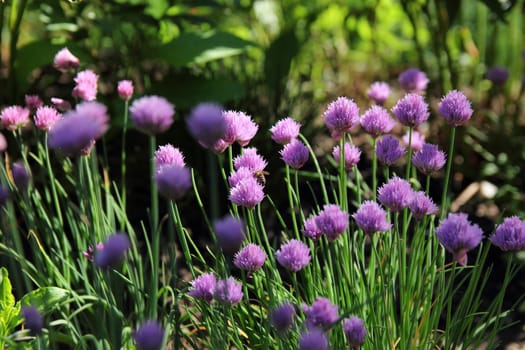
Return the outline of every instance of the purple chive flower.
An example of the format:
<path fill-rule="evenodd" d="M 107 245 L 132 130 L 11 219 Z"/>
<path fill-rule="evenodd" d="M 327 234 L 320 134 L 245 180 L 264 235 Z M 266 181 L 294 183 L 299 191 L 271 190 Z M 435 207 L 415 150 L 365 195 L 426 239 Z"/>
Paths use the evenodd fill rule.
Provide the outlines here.
<path fill-rule="evenodd" d="M 220 105 L 212 103 L 202 103 L 193 108 L 190 115 L 186 121 L 190 133 L 204 148 L 210 148 L 219 140 L 224 137 L 227 131 L 227 122 L 223 114 L 223 110 Z"/>
<path fill-rule="evenodd" d="M 381 135 L 388 133 L 392 130 L 395 125 L 395 121 L 390 117 L 387 110 L 379 106 L 375 105 L 368 109 L 365 113 L 360 120 L 361 125 L 365 130 L 368 133 L 374 138 L 376 138 Z"/>
<path fill-rule="evenodd" d="M 305 304 L 302 305 L 302 310 L 306 313 L 306 318 L 305 323 L 309 329 L 314 328 L 323 328 L 331 325 L 337 321 L 339 317 L 338 312 L 338 307 L 335 305 L 328 299 L 324 297 L 318 297 L 313 303 L 311 307 Z"/>
<path fill-rule="evenodd" d="M 31 332 L 34 336 L 41 332 L 44 325 L 44 321 L 43 317 L 39 311 L 35 307 L 31 306 L 22 306 L 22 315 L 24 319 L 25 325 Z"/>
<path fill-rule="evenodd" d="M 7 141 L 5 137 L 1 132 L 0 135 L 0 153 L 3 152 L 5 152 L 7 149 L 8 145 Z"/>
<path fill-rule="evenodd" d="M 273 326 L 280 334 L 286 333 L 292 326 L 294 322 L 294 319 L 296 315 L 295 307 L 290 303 L 283 303 L 271 311 L 270 316 L 270 321 Z"/>
<path fill-rule="evenodd" d="M 96 99 L 97 87 L 99 76 L 91 70 L 85 70 L 77 73 L 76 78 L 75 76 L 74 80 L 76 84 L 72 92 L 72 96 L 76 98 L 80 98 L 85 101 L 92 101 Z"/>
<path fill-rule="evenodd" d="M 423 93 L 425 90 L 429 81 L 425 73 L 415 68 L 409 68 L 400 74 L 398 79 L 399 83 L 403 89 L 407 92 L 419 93 Z"/>
<path fill-rule="evenodd" d="M 63 48 L 57 52 L 54 58 L 54 67 L 59 70 L 66 70 L 70 68 L 77 68 L 80 64 L 80 63 L 79 59 L 70 52 L 68 48 Z"/>
<path fill-rule="evenodd" d="M 330 131 L 332 136 L 335 140 L 339 140 L 344 132 L 349 132 L 351 129 L 359 124 L 359 109 L 353 100 L 345 97 L 340 97 L 329 104 L 324 114 L 325 123 Z"/>
<path fill-rule="evenodd" d="M 286 165 L 290 166 L 291 168 L 298 169 L 302 168 L 308 159 L 309 157 L 309 151 L 307 147 L 300 141 L 294 138 L 290 143 L 286 144 L 280 152 L 282 158 Z"/>
<path fill-rule="evenodd" d="M 293 272 L 297 272 L 306 266 L 310 262 L 311 258 L 310 254 L 310 250 L 307 245 L 300 241 L 295 239 L 293 239 L 282 245 L 275 253 L 275 256 L 280 265 Z"/>
<path fill-rule="evenodd" d="M 489 80 L 495 85 L 504 85 L 506 81 L 507 81 L 509 77 L 509 73 L 507 69 L 503 67 L 499 66 L 495 66 L 487 71 L 485 77 Z"/>
<path fill-rule="evenodd" d="M 370 235 L 376 232 L 385 232 L 391 228 L 391 224 L 387 220 L 387 215 L 386 211 L 379 206 L 376 202 L 370 201 L 363 201 L 359 208 L 353 216 L 356 223 L 366 234 Z"/>
<path fill-rule="evenodd" d="M 263 187 L 254 177 L 242 179 L 236 186 L 230 189 L 230 193 L 229 198 L 234 204 L 245 207 L 251 209 L 261 202 L 264 198 Z"/>
<path fill-rule="evenodd" d="M 244 225 L 242 221 L 231 216 L 229 214 L 223 218 L 215 221 L 213 225 L 217 240 L 219 245 L 224 253 L 228 254 L 232 254 L 238 251 L 243 242 L 245 238 Z"/>
<path fill-rule="evenodd" d="M 360 161 L 361 152 L 358 147 L 354 146 L 347 142 L 345 142 L 344 149 L 344 154 L 345 170 L 348 171 L 352 170 L 355 165 Z M 332 155 L 338 163 L 340 159 L 340 149 L 339 144 L 333 148 Z"/>
<path fill-rule="evenodd" d="M 26 108 L 19 106 L 15 105 L 4 108 L 0 114 L 0 118 L 3 127 L 11 131 L 14 131 L 18 129 L 26 127 L 30 122 L 29 113 L 30 115 L 30 110 Z"/>
<path fill-rule="evenodd" d="M 24 191 L 28 188 L 31 177 L 31 176 L 30 172 L 29 172 L 21 161 L 18 161 L 12 164 L 12 174 L 14 182 L 19 191 Z"/>
<path fill-rule="evenodd" d="M 471 117 L 473 113 L 470 102 L 465 95 L 461 92 L 456 90 L 451 90 L 447 95 L 443 97 L 441 101 L 438 109 L 439 113 L 445 120 L 449 125 L 454 126 L 459 126 L 465 124 Z"/>
<path fill-rule="evenodd" d="M 48 146 L 52 149 L 59 150 L 69 156 L 81 155 L 83 151 L 92 146 L 94 140 L 100 138 L 108 130 L 109 117 L 107 114 L 107 108 L 103 105 L 97 102 L 85 102 L 77 105 L 76 109 L 65 113 L 49 132 Z"/>
<path fill-rule="evenodd" d="M 483 236 L 483 232 L 479 226 L 470 222 L 466 213 L 451 213 L 444 219 L 436 229 L 436 233 L 440 242 L 446 249 L 448 251 L 453 254 L 453 258 L 461 265 L 465 265 L 467 262 L 467 252 L 473 249 L 480 243 Z"/>
<path fill-rule="evenodd" d="M 133 94 L 134 90 L 134 86 L 132 81 L 128 80 L 123 80 L 119 81 L 117 86 L 117 90 L 119 97 L 126 101 L 130 100 Z"/>
<path fill-rule="evenodd" d="M 96 251 L 102 250 L 104 248 L 104 244 L 102 243 L 98 243 L 95 247 L 91 246 L 91 245 L 87 247 L 87 251 L 82 252 L 82 255 L 89 260 L 93 262 Z"/>
<path fill-rule="evenodd" d="M 504 219 L 503 223 L 497 226 L 495 231 L 491 237 L 489 238 L 493 245 L 498 247 L 504 251 L 518 251 L 525 250 L 525 221 L 521 220 L 516 216 L 512 216 Z"/>
<path fill-rule="evenodd" d="M 260 247 L 256 244 L 250 243 L 239 251 L 235 256 L 233 261 L 235 266 L 240 269 L 250 272 L 254 272 L 261 269 L 266 259 L 266 255 Z"/>
<path fill-rule="evenodd" d="M 27 108 L 33 111 L 43 106 L 43 102 L 41 98 L 37 95 L 25 95 L 25 102 L 26 108 Z"/>
<path fill-rule="evenodd" d="M 329 345 L 328 340 L 322 330 L 316 329 L 311 329 L 305 333 L 301 334 L 299 341 L 298 350 L 329 350 Z"/>
<path fill-rule="evenodd" d="M 376 151 L 377 157 L 380 161 L 388 166 L 391 166 L 405 154 L 405 151 L 402 147 L 399 141 L 394 137 L 390 135 L 386 135 L 380 139 L 377 143 L 376 147 Z"/>
<path fill-rule="evenodd" d="M 191 282 L 191 286 L 188 294 L 193 297 L 204 301 L 210 304 L 213 300 L 213 297 L 215 293 L 216 285 L 217 283 L 215 275 L 212 273 L 205 273 L 196 278 Z"/>
<path fill-rule="evenodd" d="M 367 332 L 362 319 L 357 317 L 353 316 L 343 320 L 342 326 L 345 334 L 349 342 L 351 347 L 358 348 L 364 343 Z"/>
<path fill-rule="evenodd" d="M 342 211 L 338 205 L 334 204 L 328 204 L 323 206 L 323 210 L 315 217 L 315 223 L 319 230 L 324 233 L 327 237 L 329 241 L 334 241 L 341 234 L 347 229 L 348 225 L 349 216 L 347 212 Z"/>
<path fill-rule="evenodd" d="M 317 216 L 310 216 L 304 223 L 304 228 L 301 232 L 307 237 L 311 238 L 312 240 L 316 241 L 321 237 L 323 233 L 318 226 L 317 227 L 316 220 Z"/>
<path fill-rule="evenodd" d="M 234 171 L 228 178 L 228 180 L 230 187 L 235 187 L 242 180 L 246 178 L 254 178 L 254 171 L 253 171 L 248 168 L 244 167 L 240 167 L 239 169 Z"/>
<path fill-rule="evenodd" d="M 166 131 L 173 124 L 173 117 L 175 113 L 174 106 L 165 99 L 165 98 L 153 95 L 154 96 L 145 96 L 135 100 L 130 107 L 130 116 L 136 128 L 140 131 L 149 135 L 155 135 Z"/>
<path fill-rule="evenodd" d="M 425 136 L 421 133 L 415 130 L 412 130 L 412 135 L 411 140 L 409 140 L 410 136 L 408 130 L 402 138 L 403 143 L 406 149 L 409 145 L 409 142 L 411 142 L 412 149 L 415 153 L 421 150 L 425 141 Z"/>
<path fill-rule="evenodd" d="M 164 331 L 161 325 L 157 321 L 153 320 L 149 320 L 144 323 L 136 330 L 133 333 L 133 338 L 137 346 L 137 350 L 160 350 L 162 346 L 163 342 L 164 335 Z"/>
<path fill-rule="evenodd" d="M 222 280 L 218 280 L 216 284 L 214 296 L 215 300 L 221 303 L 229 305 L 233 305 L 239 303 L 242 299 L 243 295 L 242 290 L 242 284 L 237 281 L 232 277 Z"/>
<path fill-rule="evenodd" d="M 412 162 L 416 168 L 424 174 L 429 175 L 442 169 L 446 162 L 446 156 L 444 152 L 438 149 L 438 146 L 433 144 L 424 144 L 421 150 L 413 154 L 412 158 Z"/>
<path fill-rule="evenodd" d="M 243 167 L 248 169 L 252 171 L 262 171 L 267 165 L 267 163 L 262 156 L 259 155 L 256 148 L 245 148 L 242 154 L 234 158 L 234 169 L 238 170 Z"/>
<path fill-rule="evenodd" d="M 155 176 L 155 180 L 157 185 L 158 191 L 169 200 L 180 200 L 192 186 L 190 169 L 175 164 L 165 166 L 160 169 Z"/>
<path fill-rule="evenodd" d="M 384 103 L 387 99 L 391 92 L 391 90 L 389 86 L 386 82 L 373 82 L 367 92 L 368 97 L 372 99 L 376 103 L 379 105 L 383 105 Z"/>
<path fill-rule="evenodd" d="M 94 258 L 94 262 L 97 267 L 104 268 L 109 268 L 114 267 L 124 261 L 127 250 L 131 247 L 131 243 L 127 235 L 122 233 L 116 233 L 109 236 L 103 244 L 103 248 L 96 251 Z"/>
<path fill-rule="evenodd" d="M 425 192 L 421 191 L 416 191 L 418 192 L 414 192 L 411 200 L 409 204 L 409 208 L 412 213 L 416 221 L 421 221 L 424 215 L 433 215 L 437 214 L 439 209 L 436 205 L 432 200 L 432 199 L 427 196 Z"/>
<path fill-rule="evenodd" d="M 1 184 L 0 186 L 0 208 L 4 206 L 7 202 L 8 198 L 9 200 L 10 194 L 9 189 L 4 187 Z"/>
<path fill-rule="evenodd" d="M 242 148 L 248 145 L 258 131 L 258 126 L 251 118 L 251 117 L 243 112 L 233 111 L 229 111 L 226 113 L 233 113 L 233 119 L 235 126 L 235 140 Z"/>
<path fill-rule="evenodd" d="M 402 124 L 406 126 L 413 127 L 417 126 L 426 121 L 429 117 L 428 106 L 424 99 L 421 95 L 414 93 L 409 93 L 399 100 L 396 105 L 392 108 L 392 112 Z"/>
<path fill-rule="evenodd" d="M 158 150 L 154 153 L 155 160 L 155 164 L 157 173 L 161 171 L 164 167 L 172 165 L 176 165 L 180 167 L 185 167 L 184 157 L 181 151 L 177 148 L 170 144 L 159 146 Z"/>
<path fill-rule="evenodd" d="M 62 116 L 55 108 L 47 106 L 42 106 L 37 109 L 34 119 L 34 124 L 40 129 L 45 131 L 49 131 L 58 121 Z"/>
<path fill-rule="evenodd" d="M 49 100 L 51 100 L 51 102 L 56 109 L 62 112 L 65 112 L 71 110 L 72 107 L 70 103 L 67 101 L 60 98 L 53 97 Z"/>
<path fill-rule="evenodd" d="M 385 184 L 378 189 L 378 201 L 393 212 L 398 212 L 405 208 L 407 208 L 412 198 L 413 190 L 409 182 L 396 176 L 392 178 Z"/>
<path fill-rule="evenodd" d="M 297 139 L 301 125 L 293 119 L 288 117 L 278 121 L 275 125 L 270 128 L 271 136 L 274 141 L 280 144 L 284 145 L 289 143 L 293 140 Z"/>

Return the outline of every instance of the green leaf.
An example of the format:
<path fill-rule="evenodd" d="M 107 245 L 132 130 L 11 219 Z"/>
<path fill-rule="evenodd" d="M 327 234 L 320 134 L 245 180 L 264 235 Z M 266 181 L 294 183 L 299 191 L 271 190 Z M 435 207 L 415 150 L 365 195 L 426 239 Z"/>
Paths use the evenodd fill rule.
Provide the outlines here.
<path fill-rule="evenodd" d="M 15 298 L 12 292 L 12 286 L 8 276 L 8 270 L 3 266 L 0 270 L 0 336 L 6 336 L 10 334 L 21 321 L 20 312 L 20 306 L 15 304 Z"/>
<path fill-rule="evenodd" d="M 215 79 L 211 80 L 200 77 L 196 77 L 188 75 L 177 75 L 168 77 L 161 82 L 153 85 L 152 92 L 164 96 L 176 105 L 177 108 L 187 109 L 201 102 L 208 101 L 222 103 L 242 98 L 245 93 L 244 87 L 239 82 L 226 79 Z"/>
<path fill-rule="evenodd" d="M 195 63 L 200 64 L 219 59 L 240 54 L 250 47 L 256 46 L 253 42 L 247 41 L 240 38 L 229 33 L 216 31 L 210 31 L 202 33 L 183 33 L 178 37 L 170 42 L 159 47 L 147 56 L 152 59 L 160 59 L 176 67 L 180 67 Z"/>
<path fill-rule="evenodd" d="M 8 270 L 3 266 L 0 270 L 0 311 L 1 313 L 4 309 L 11 308 L 15 305 L 15 298 L 12 292 L 12 286 L 8 276 Z"/>
<path fill-rule="evenodd" d="M 281 85 L 289 74 L 292 61 L 297 55 L 300 47 L 298 39 L 293 29 L 290 29 L 283 32 L 271 43 L 266 52 L 264 66 L 264 70 L 267 82 L 270 88 L 277 91 L 281 91 Z"/>
<path fill-rule="evenodd" d="M 70 296 L 70 292 L 66 289 L 55 287 L 42 287 L 37 289 L 30 292 L 23 296 L 19 302 L 22 305 L 32 305 L 37 306 L 39 310 L 42 314 L 46 314 L 59 306 Z"/>

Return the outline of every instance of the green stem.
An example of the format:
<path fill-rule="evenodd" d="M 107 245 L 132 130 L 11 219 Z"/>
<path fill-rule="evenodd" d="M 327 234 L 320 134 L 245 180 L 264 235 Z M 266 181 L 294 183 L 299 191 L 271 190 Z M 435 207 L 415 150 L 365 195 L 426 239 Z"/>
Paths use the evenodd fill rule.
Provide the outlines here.
<path fill-rule="evenodd" d="M 292 187 L 290 175 L 290 167 L 287 165 L 285 165 L 287 187 L 287 191 L 290 208 L 290 213 L 292 218 L 293 230 L 295 238 L 299 239 L 299 233 L 297 223 L 296 214 L 295 212 L 296 204 L 293 198 L 292 191 Z"/>
<path fill-rule="evenodd" d="M 152 247 L 151 265 L 152 269 L 152 278 L 150 288 L 150 306 L 149 315 L 152 319 L 156 319 L 157 313 L 157 301 L 159 270 L 159 240 L 160 232 L 158 232 L 158 194 L 155 179 L 156 168 L 155 167 L 155 157 L 154 157 L 156 146 L 156 139 L 155 135 L 150 135 L 149 139 L 150 153 L 150 171 L 151 209 L 151 225 Z"/>
<path fill-rule="evenodd" d="M 449 151 L 448 155 L 446 172 L 444 182 L 444 186 L 442 194 L 441 206 L 440 211 L 440 219 L 444 218 L 445 210 L 448 201 L 447 199 L 448 191 L 448 187 L 450 176 L 451 169 L 453 158 L 454 145 L 455 141 L 456 127 L 453 127 L 451 131 L 450 140 Z"/>
<path fill-rule="evenodd" d="M 53 198 L 58 219 L 61 227 L 63 226 L 63 219 L 61 211 L 60 201 L 59 201 L 57 192 L 56 187 L 54 173 L 51 164 L 50 160 L 50 156 L 47 141 L 48 135 L 46 132 L 44 139 L 45 156 L 46 160 L 46 166 L 48 171 L 49 179 L 51 185 L 51 189 Z"/>
<path fill-rule="evenodd" d="M 372 152 L 373 156 L 372 161 L 372 182 L 373 196 L 373 200 L 376 201 L 377 197 L 377 156 L 376 151 L 377 139 L 373 137 L 372 148 Z"/>
<path fill-rule="evenodd" d="M 405 174 L 405 178 L 408 182 L 410 179 L 411 162 L 412 154 L 412 134 L 413 128 L 411 125 L 409 128 L 409 140 L 408 144 L 407 161 L 406 169 Z"/>
<path fill-rule="evenodd" d="M 126 139 L 128 119 L 128 111 L 129 101 L 127 100 L 125 101 L 124 120 L 122 132 L 121 167 L 121 194 L 122 212 L 126 213 L 127 196 L 126 193 Z M 120 224 L 122 230 L 124 230 L 125 224 L 125 214 Z"/>
<path fill-rule="evenodd" d="M 343 211 L 347 211 L 347 175 L 345 167 L 345 137 L 342 137 L 339 143 L 340 150 L 339 165 L 339 199 L 341 208 Z"/>
<path fill-rule="evenodd" d="M 324 180 L 323 173 L 322 173 L 316 156 L 307 139 L 301 134 L 299 134 L 299 137 L 304 144 L 306 145 L 309 150 L 312 159 L 314 163 L 314 165 L 319 176 L 320 184 L 323 196 L 324 202 L 325 203 L 329 203 L 328 195 L 327 192 Z"/>

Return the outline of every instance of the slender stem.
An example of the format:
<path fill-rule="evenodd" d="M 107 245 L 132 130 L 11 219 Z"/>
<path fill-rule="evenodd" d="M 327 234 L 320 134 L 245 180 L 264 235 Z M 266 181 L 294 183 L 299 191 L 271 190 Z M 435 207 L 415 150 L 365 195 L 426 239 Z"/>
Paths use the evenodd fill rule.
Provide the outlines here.
<path fill-rule="evenodd" d="M 46 160 L 46 165 L 48 173 L 50 180 L 52 194 L 53 198 L 58 219 L 61 227 L 63 226 L 63 219 L 61 211 L 61 208 L 56 188 L 54 173 L 51 165 L 49 151 L 47 141 L 48 135 L 46 132 L 44 139 L 45 156 Z"/>
<path fill-rule="evenodd" d="M 453 127 L 451 131 L 449 148 L 445 178 L 443 191 L 442 196 L 440 212 L 440 218 L 444 218 L 445 210 L 447 203 L 448 187 L 450 176 L 451 169 L 453 158 L 454 145 L 455 141 L 456 127 Z"/>
<path fill-rule="evenodd" d="M 347 208 L 347 175 L 345 167 L 345 137 L 342 137 L 339 143 L 340 150 L 339 165 L 339 198 L 341 209 L 346 212 Z"/>
<path fill-rule="evenodd" d="M 126 205 L 127 201 L 126 190 L 126 139 L 128 119 L 128 107 L 130 101 L 126 100 L 124 106 L 125 110 L 124 111 L 124 120 L 122 132 L 121 167 L 121 197 L 122 209 L 125 214 L 126 212 Z M 124 215 L 121 224 L 121 229 L 124 229 L 125 223 Z"/>
<path fill-rule="evenodd" d="M 306 145 L 309 150 L 312 159 L 314 163 L 314 165 L 319 176 L 320 184 L 323 195 L 324 203 L 329 203 L 328 194 L 325 184 L 323 174 L 321 171 L 317 158 L 307 139 L 301 134 L 299 134 L 299 137 L 304 144 Z"/>
<path fill-rule="evenodd" d="M 157 302 L 159 267 L 159 238 L 160 234 L 158 231 L 158 194 L 155 179 L 155 157 L 154 157 L 156 146 L 156 139 L 155 135 L 150 135 L 149 139 L 150 151 L 150 171 L 151 209 L 151 225 L 152 247 L 151 265 L 152 269 L 152 277 L 150 289 L 150 305 L 149 316 L 154 319 L 157 317 Z"/>
<path fill-rule="evenodd" d="M 290 212 L 292 219 L 293 229 L 295 238 L 299 239 L 299 235 L 296 216 L 295 210 L 296 206 L 296 204 L 293 198 L 292 192 L 293 188 L 291 183 L 290 172 L 290 167 L 287 165 L 285 165 L 286 176 L 286 180 L 287 184 L 286 185 L 288 197 L 290 208 Z"/>
<path fill-rule="evenodd" d="M 411 125 L 409 128 L 409 139 L 407 157 L 407 162 L 406 167 L 405 178 L 408 182 L 410 178 L 411 163 L 412 153 L 412 134 L 413 128 Z"/>
<path fill-rule="evenodd" d="M 377 156 L 376 151 L 377 139 L 373 137 L 372 146 L 372 152 L 373 156 L 372 161 L 372 184 L 373 196 L 373 200 L 376 201 L 377 193 Z"/>

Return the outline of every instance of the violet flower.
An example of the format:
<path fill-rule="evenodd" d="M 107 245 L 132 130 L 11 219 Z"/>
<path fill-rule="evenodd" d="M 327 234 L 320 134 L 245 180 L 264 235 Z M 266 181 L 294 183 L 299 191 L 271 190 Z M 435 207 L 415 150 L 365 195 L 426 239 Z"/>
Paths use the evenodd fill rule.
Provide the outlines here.
<path fill-rule="evenodd" d="M 44 326 L 44 320 L 42 314 L 38 310 L 38 309 L 32 306 L 23 306 L 21 312 L 24 319 L 25 326 L 31 331 L 31 334 L 35 335 L 40 334 Z"/>
<path fill-rule="evenodd" d="M 330 326 L 337 321 L 339 317 L 338 312 L 338 307 L 335 305 L 328 299 L 324 297 L 318 297 L 313 303 L 311 307 L 305 304 L 302 305 L 302 310 L 306 313 L 306 318 L 305 322 L 308 329 L 315 328 L 322 328 Z"/>
<path fill-rule="evenodd" d="M 345 132 L 349 132 L 355 126 L 359 125 L 359 109 L 353 100 L 345 97 L 339 97 L 328 105 L 327 109 L 324 113 L 324 119 L 327 126 L 330 131 L 332 136 L 335 140 L 339 140 Z"/>
<path fill-rule="evenodd" d="M 416 127 L 427 120 L 429 116 L 428 106 L 424 99 L 421 95 L 414 93 L 409 93 L 399 100 L 396 105 L 392 108 L 392 112 L 403 125 L 410 127 Z"/>
<path fill-rule="evenodd" d="M 72 92 L 72 96 L 76 98 L 80 98 L 85 101 L 92 101 L 96 99 L 97 92 L 97 88 L 99 76 L 91 70 L 85 70 L 77 73 L 76 78 L 75 76 L 74 80 L 76 84 Z"/>
<path fill-rule="evenodd" d="M 73 55 L 67 47 L 65 47 L 58 51 L 54 57 L 53 64 L 54 62 L 54 67 L 59 70 L 66 70 L 70 68 L 76 68 L 80 65 L 80 61 L 77 57 Z"/>
<path fill-rule="evenodd" d="M 213 225 L 217 240 L 219 246 L 225 254 L 232 254 L 238 251 L 244 240 L 245 239 L 244 224 L 242 221 L 229 215 L 228 215 L 223 218 L 214 222 Z"/>
<path fill-rule="evenodd" d="M 130 80 L 122 80 L 118 82 L 117 89 L 118 95 L 125 101 L 129 101 L 133 95 L 134 89 L 133 82 Z"/>
<path fill-rule="evenodd" d="M 387 99 L 391 92 L 391 90 L 389 86 L 386 82 L 373 82 L 367 92 L 368 97 L 372 99 L 373 101 L 379 105 L 383 105 L 384 103 Z"/>
<path fill-rule="evenodd" d="M 309 218 L 305 220 L 303 230 L 301 231 L 305 236 L 310 238 L 315 241 L 317 241 L 323 234 L 323 233 L 318 226 L 317 227 L 316 220 L 317 216 L 310 216 Z"/>
<path fill-rule="evenodd" d="M 298 169 L 302 168 L 307 161 L 309 157 L 309 151 L 307 147 L 300 141 L 296 139 L 292 139 L 290 143 L 286 144 L 280 152 L 282 158 L 286 165 L 294 169 Z"/>
<path fill-rule="evenodd" d="M 30 114 L 30 110 L 24 107 L 15 105 L 13 106 L 9 106 L 4 108 L 0 114 L 0 119 L 3 127 L 11 131 L 13 131 L 24 128 L 30 124 L 30 120 L 29 116 Z"/>
<path fill-rule="evenodd" d="M 387 166 L 391 166 L 405 154 L 405 151 L 402 147 L 398 139 L 390 135 L 385 135 L 377 142 L 376 147 L 376 154 L 378 159 Z"/>
<path fill-rule="evenodd" d="M 126 253 L 129 249 L 131 245 L 129 238 L 126 234 L 120 233 L 116 233 L 109 236 L 103 244 L 102 249 L 98 249 L 95 254 L 94 258 L 94 262 L 97 267 L 102 268 L 111 268 L 123 262 L 125 258 Z"/>
<path fill-rule="evenodd" d="M 498 247 L 504 251 L 520 251 L 525 250 L 525 221 L 521 220 L 516 216 L 512 216 L 504 219 L 503 223 L 497 226 L 495 231 L 489 238 L 493 245 Z"/>
<path fill-rule="evenodd" d="M 165 132 L 173 124 L 173 117 L 175 113 L 174 106 L 165 99 L 165 98 L 153 95 L 154 96 L 144 96 L 134 101 L 130 107 L 130 117 L 137 129 L 142 132 L 149 135 L 154 135 Z"/>
<path fill-rule="evenodd" d="M 401 73 L 398 79 L 399 83 L 403 89 L 407 92 L 411 92 L 420 94 L 424 92 L 429 82 L 429 80 L 425 73 L 416 68 L 409 68 Z"/>
<path fill-rule="evenodd" d="M 316 329 L 310 329 L 305 333 L 301 334 L 298 346 L 298 350 L 329 350 L 329 345 L 328 340 L 322 330 Z"/>
<path fill-rule="evenodd" d="M 170 144 L 159 146 L 154 155 L 155 161 L 156 173 L 160 172 L 164 167 L 172 165 L 176 165 L 180 167 L 184 167 L 186 166 L 182 152 L 177 148 Z"/>
<path fill-rule="evenodd" d="M 270 313 L 270 321 L 273 327 L 281 334 L 286 333 L 293 325 L 296 314 L 295 308 L 293 304 L 289 303 L 284 303 L 274 308 Z"/>
<path fill-rule="evenodd" d="M 187 118 L 186 123 L 190 134 L 204 147 L 208 149 L 212 148 L 215 143 L 225 136 L 227 129 L 227 123 L 223 113 L 223 107 L 214 103 L 201 103 L 192 109 L 190 116 Z"/>
<path fill-rule="evenodd" d="M 231 188 L 229 198 L 234 204 L 245 207 L 251 209 L 261 202 L 264 198 L 263 186 L 253 177 L 249 178 L 245 178 L 239 181 L 236 186 Z"/>
<path fill-rule="evenodd" d="M 235 187 L 242 180 L 248 178 L 254 178 L 254 171 L 253 171 L 246 167 L 241 167 L 233 172 L 232 172 L 228 178 L 228 182 L 231 188 Z"/>
<path fill-rule="evenodd" d="M 488 70 L 485 75 L 487 79 L 491 81 L 494 85 L 504 85 L 506 81 L 507 81 L 509 77 L 509 73 L 507 69 L 501 66 L 495 66 Z"/>
<path fill-rule="evenodd" d="M 270 128 L 271 136 L 274 141 L 280 144 L 284 145 L 289 143 L 293 140 L 297 139 L 301 125 L 293 119 L 289 117 L 277 121 L 275 125 Z"/>
<path fill-rule="evenodd" d="M 349 217 L 348 213 L 342 211 L 338 205 L 334 204 L 328 204 L 324 205 L 323 209 L 315 218 L 315 223 L 319 230 L 324 233 L 327 237 L 330 242 L 336 240 L 339 235 L 346 231 L 348 224 Z"/>
<path fill-rule="evenodd" d="M 409 182 L 396 176 L 388 180 L 389 181 L 378 189 L 378 198 L 379 202 L 389 209 L 395 213 L 407 208 L 412 198 L 413 194 L 413 190 Z"/>
<path fill-rule="evenodd" d="M 223 280 L 218 280 L 216 284 L 215 289 L 214 298 L 219 302 L 230 306 L 239 303 L 242 299 L 243 295 L 242 288 L 242 284 L 234 279 L 232 276 L 228 278 Z"/>
<path fill-rule="evenodd" d="M 250 272 L 254 272 L 262 268 L 266 259 L 266 255 L 263 251 L 257 244 L 250 243 L 241 249 L 235 256 L 233 261 L 235 266 L 240 269 Z"/>
<path fill-rule="evenodd" d="M 461 92 L 456 90 L 451 90 L 447 95 L 443 97 L 439 105 L 438 109 L 439 113 L 445 120 L 448 124 L 455 127 L 460 126 L 466 123 L 471 117 L 473 113 L 470 102 L 465 95 Z"/>
<path fill-rule="evenodd" d="M 164 331 L 161 325 L 157 321 L 153 320 L 148 320 L 141 325 L 138 329 L 133 332 L 133 338 L 137 346 L 137 350 L 161 350 L 163 342 L 164 335 Z"/>
<path fill-rule="evenodd" d="M 300 241 L 295 239 L 293 239 L 282 245 L 275 253 L 275 256 L 280 265 L 293 272 L 296 272 L 304 268 L 310 262 L 311 258 L 310 254 L 310 250 L 307 245 Z"/>
<path fill-rule="evenodd" d="M 411 200 L 409 204 L 409 208 L 415 220 L 421 221 L 425 215 L 433 215 L 437 214 L 439 209 L 436 204 L 432 200 L 432 199 L 427 196 L 425 192 L 421 191 L 416 191 L 418 192 L 414 192 Z"/>
<path fill-rule="evenodd" d="M 233 161 L 234 163 L 234 167 L 237 171 L 242 167 L 247 168 L 251 171 L 262 171 L 267 165 L 267 163 L 262 156 L 257 153 L 257 149 L 252 147 L 253 148 L 245 148 L 242 154 L 235 157 Z"/>
<path fill-rule="evenodd" d="M 343 330 L 349 342 L 351 347 L 358 348 L 364 343 L 367 332 L 363 320 L 357 317 L 353 316 L 352 317 L 344 319 L 342 323 Z"/>
<path fill-rule="evenodd" d="M 375 105 L 368 109 L 360 119 L 360 123 L 367 133 L 371 135 L 374 139 L 381 135 L 388 133 L 392 130 L 395 125 L 395 121 L 390 117 L 387 110 L 377 105 Z"/>
<path fill-rule="evenodd" d="M 174 164 L 162 167 L 155 176 L 155 179 L 158 191 L 165 197 L 170 200 L 178 200 L 182 198 L 192 186 L 191 174 L 188 168 Z"/>
<path fill-rule="evenodd" d="M 450 213 L 440 224 L 436 229 L 436 233 L 440 242 L 445 248 L 448 251 L 453 254 L 453 258 L 459 265 L 467 265 L 467 252 L 479 245 L 483 236 L 483 232 L 479 226 L 470 222 L 466 213 Z"/>
<path fill-rule="evenodd" d="M 193 297 L 204 301 L 208 303 L 211 303 L 215 294 L 216 284 L 217 283 L 215 275 L 212 273 L 204 273 L 191 281 L 191 286 L 189 290 L 188 295 Z"/>
<path fill-rule="evenodd" d="M 358 164 L 359 160 L 360 160 L 361 152 L 359 148 L 345 141 L 344 148 L 344 161 L 345 165 L 344 166 L 346 171 L 352 170 L 354 166 Z M 338 163 L 340 159 L 340 149 L 339 144 L 333 148 L 332 155 Z"/>
<path fill-rule="evenodd" d="M 47 106 L 40 106 L 36 111 L 34 118 L 34 122 L 37 127 L 42 130 L 47 131 L 54 127 L 54 126 L 62 116 L 62 114 L 58 112 L 55 108 Z"/>
<path fill-rule="evenodd" d="M 387 215 L 386 211 L 379 206 L 376 202 L 370 201 L 363 201 L 356 212 L 352 216 L 356 222 L 356 223 L 366 234 L 370 235 L 376 232 L 384 232 L 389 230 L 392 226 L 387 220 Z"/>
<path fill-rule="evenodd" d="M 424 144 L 421 150 L 413 154 L 412 158 L 412 162 L 415 167 L 421 172 L 426 175 L 429 175 L 438 171 L 443 168 L 446 162 L 446 156 L 444 152 L 438 149 L 438 146 L 433 144 Z"/>

